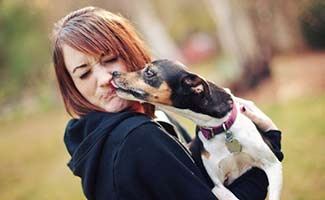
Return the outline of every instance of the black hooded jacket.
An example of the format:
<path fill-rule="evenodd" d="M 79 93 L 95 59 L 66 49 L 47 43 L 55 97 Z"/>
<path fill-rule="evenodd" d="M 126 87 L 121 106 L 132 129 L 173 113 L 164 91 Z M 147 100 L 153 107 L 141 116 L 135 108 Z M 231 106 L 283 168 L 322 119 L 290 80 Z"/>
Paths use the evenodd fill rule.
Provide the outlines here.
<path fill-rule="evenodd" d="M 195 140 L 192 150 L 193 156 L 173 137 L 169 135 L 161 125 L 149 119 L 146 115 L 129 111 L 115 113 L 93 112 L 79 119 L 71 119 L 66 128 L 64 140 L 71 158 L 68 164 L 73 173 L 81 178 L 83 191 L 87 199 L 94 200 L 138 200 L 160 199 L 165 200 L 181 200 L 216 199 L 211 190 L 212 184 L 207 175 L 200 160 L 200 142 Z M 265 173 L 261 169 L 253 168 L 228 187 L 240 199 L 265 199 L 268 183 Z M 275 142 L 279 147 L 280 141 Z"/>

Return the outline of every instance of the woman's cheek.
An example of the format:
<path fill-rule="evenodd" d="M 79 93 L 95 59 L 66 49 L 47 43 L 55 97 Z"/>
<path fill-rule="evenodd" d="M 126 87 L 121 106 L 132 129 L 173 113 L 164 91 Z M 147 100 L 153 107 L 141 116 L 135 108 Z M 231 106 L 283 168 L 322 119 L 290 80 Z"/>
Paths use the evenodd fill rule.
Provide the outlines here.
<path fill-rule="evenodd" d="M 82 95 L 90 102 L 94 104 L 98 99 L 98 91 L 91 82 L 85 82 L 87 81 L 79 83 L 77 88 Z M 98 105 L 98 102 L 97 103 Z"/>

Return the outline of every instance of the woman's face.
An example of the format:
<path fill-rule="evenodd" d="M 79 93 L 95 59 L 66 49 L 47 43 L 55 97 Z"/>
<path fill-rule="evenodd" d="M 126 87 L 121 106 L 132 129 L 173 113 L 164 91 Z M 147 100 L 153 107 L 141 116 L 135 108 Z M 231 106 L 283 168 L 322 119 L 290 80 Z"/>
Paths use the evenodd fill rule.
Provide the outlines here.
<path fill-rule="evenodd" d="M 134 102 L 122 99 L 117 96 L 114 88 L 111 83 L 112 79 L 112 72 L 115 71 L 127 72 L 127 67 L 123 60 L 117 56 L 113 55 L 104 55 L 99 58 L 92 57 L 72 48 L 67 45 L 63 45 L 63 54 L 65 62 L 66 67 L 76 87 L 83 96 L 91 103 L 103 109 L 108 112 L 118 112 L 127 108 L 130 108 L 137 111 L 140 111 L 141 107 L 139 103 Z"/>

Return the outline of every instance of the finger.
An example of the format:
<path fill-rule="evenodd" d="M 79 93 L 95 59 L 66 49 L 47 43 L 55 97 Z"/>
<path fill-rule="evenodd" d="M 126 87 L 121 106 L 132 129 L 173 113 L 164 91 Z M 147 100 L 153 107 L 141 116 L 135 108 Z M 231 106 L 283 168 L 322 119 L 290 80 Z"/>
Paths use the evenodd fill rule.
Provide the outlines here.
<path fill-rule="evenodd" d="M 238 102 L 247 109 L 254 113 L 256 115 L 260 115 L 261 118 L 264 114 L 265 115 L 255 104 L 253 101 L 247 100 L 241 98 L 235 97 L 238 98 Z"/>
<path fill-rule="evenodd" d="M 248 107 L 242 106 L 240 110 L 241 110 L 242 113 L 252 121 L 255 123 L 257 122 L 255 121 L 259 121 L 259 117 L 250 110 L 246 108 Z"/>
<path fill-rule="evenodd" d="M 238 103 L 243 105 L 247 107 L 251 107 L 255 105 L 253 101 L 247 100 L 242 98 L 236 97 L 234 97 L 236 102 L 238 102 Z"/>
<path fill-rule="evenodd" d="M 255 113 L 248 109 L 244 106 L 242 107 L 241 108 L 241 112 L 253 122 L 258 127 L 262 130 L 266 129 L 265 128 L 265 125 L 263 120 L 261 119 L 259 115 L 255 114 Z"/>

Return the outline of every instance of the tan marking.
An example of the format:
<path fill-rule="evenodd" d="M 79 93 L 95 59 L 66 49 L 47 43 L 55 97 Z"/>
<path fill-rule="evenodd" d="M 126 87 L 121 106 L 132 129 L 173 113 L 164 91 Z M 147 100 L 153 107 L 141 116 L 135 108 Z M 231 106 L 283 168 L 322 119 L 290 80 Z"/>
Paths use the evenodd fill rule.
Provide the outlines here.
<path fill-rule="evenodd" d="M 124 83 L 127 87 L 138 88 L 145 91 L 150 95 L 147 99 L 148 102 L 153 103 L 158 103 L 166 105 L 172 105 L 172 103 L 170 99 L 171 95 L 171 89 L 170 89 L 165 81 L 161 84 L 159 88 L 156 88 L 149 85 L 143 81 L 143 80 L 139 74 L 135 72 L 131 72 L 129 73 L 124 73 L 120 76 L 119 80 Z"/>
<path fill-rule="evenodd" d="M 201 154 L 203 154 L 201 155 L 208 159 L 210 158 L 210 153 L 208 151 L 204 150 L 203 150 Z"/>
<path fill-rule="evenodd" d="M 160 86 L 159 88 L 155 88 L 150 86 L 146 84 L 147 86 L 145 90 L 145 91 L 149 93 L 150 95 L 148 99 L 149 102 L 158 103 L 166 105 L 172 105 L 171 98 L 170 100 L 171 94 L 171 90 L 168 86 L 166 82 L 164 81 Z"/>

